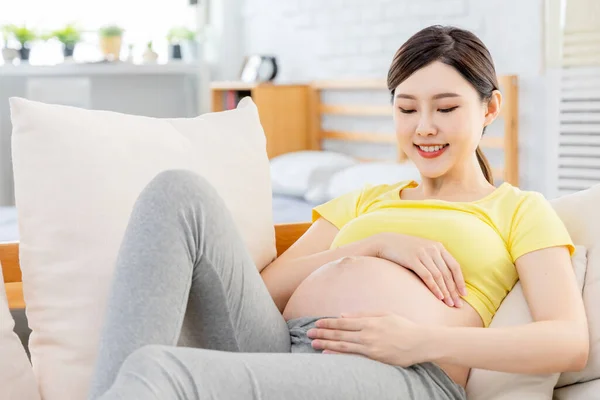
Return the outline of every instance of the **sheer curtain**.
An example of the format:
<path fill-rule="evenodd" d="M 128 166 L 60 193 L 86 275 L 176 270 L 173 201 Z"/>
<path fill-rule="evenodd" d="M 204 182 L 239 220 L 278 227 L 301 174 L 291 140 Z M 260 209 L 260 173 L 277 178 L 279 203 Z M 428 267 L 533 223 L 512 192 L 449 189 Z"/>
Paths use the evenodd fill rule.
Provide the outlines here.
<path fill-rule="evenodd" d="M 162 61 L 166 60 L 167 50 L 167 42 L 165 37 L 169 29 L 174 26 L 185 26 L 195 30 L 197 17 L 194 6 L 189 5 L 189 0 L 54 0 L 0 0 L 0 25 L 9 24 L 25 25 L 38 31 L 45 32 L 60 28 L 68 23 L 76 23 L 84 30 L 83 41 L 78 47 L 74 56 L 77 61 L 93 61 L 100 58 L 96 30 L 105 24 L 117 24 L 125 29 L 122 55 L 127 56 L 128 45 L 132 44 L 135 57 L 139 59 L 148 41 L 153 41 L 153 47 L 159 54 Z M 31 64 L 54 64 L 63 61 L 59 43 L 52 41 L 47 42 L 37 41 L 31 53 Z"/>

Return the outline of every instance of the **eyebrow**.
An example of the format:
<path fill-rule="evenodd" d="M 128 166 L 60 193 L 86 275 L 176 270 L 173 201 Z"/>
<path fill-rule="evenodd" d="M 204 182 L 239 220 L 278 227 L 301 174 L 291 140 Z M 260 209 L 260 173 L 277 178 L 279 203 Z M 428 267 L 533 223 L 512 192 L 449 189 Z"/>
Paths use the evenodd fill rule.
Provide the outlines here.
<path fill-rule="evenodd" d="M 439 99 L 443 98 L 460 97 L 460 95 L 456 93 L 447 92 L 445 93 L 440 93 L 433 96 L 432 99 L 436 100 Z M 402 98 L 416 100 L 416 97 L 412 95 L 399 93 L 394 97 L 398 98 Z"/>

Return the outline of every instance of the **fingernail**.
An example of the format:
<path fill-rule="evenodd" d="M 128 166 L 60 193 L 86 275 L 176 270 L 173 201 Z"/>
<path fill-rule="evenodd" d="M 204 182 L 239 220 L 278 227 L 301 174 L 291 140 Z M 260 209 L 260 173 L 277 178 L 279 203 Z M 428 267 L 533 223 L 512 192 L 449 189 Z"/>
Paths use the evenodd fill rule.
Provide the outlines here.
<path fill-rule="evenodd" d="M 312 338 L 315 333 L 315 330 L 313 329 L 309 329 L 307 332 L 307 336 L 310 338 Z"/>
<path fill-rule="evenodd" d="M 463 296 L 467 296 L 468 293 L 467 292 L 466 288 L 462 288 L 464 289 L 461 289 L 461 293 Z"/>
<path fill-rule="evenodd" d="M 463 305 L 463 301 L 461 299 L 457 299 L 457 303 L 456 303 L 458 307 L 462 307 Z"/>
<path fill-rule="evenodd" d="M 454 306 L 454 301 L 450 298 L 448 298 L 448 301 L 450 306 Z"/>

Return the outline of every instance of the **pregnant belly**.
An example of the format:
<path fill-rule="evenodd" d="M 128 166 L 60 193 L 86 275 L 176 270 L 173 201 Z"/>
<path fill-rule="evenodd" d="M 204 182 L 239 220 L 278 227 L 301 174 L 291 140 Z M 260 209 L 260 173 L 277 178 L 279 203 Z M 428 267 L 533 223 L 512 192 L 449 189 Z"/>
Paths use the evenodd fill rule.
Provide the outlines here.
<path fill-rule="evenodd" d="M 482 327 L 482 321 L 476 311 L 465 301 L 461 308 L 450 307 L 436 297 L 416 274 L 390 261 L 372 257 L 347 257 L 324 265 L 307 277 L 295 290 L 284 309 L 283 316 L 287 320 L 308 316 L 338 316 L 343 312 L 353 312 L 367 310 L 381 310 L 393 312 L 420 324 L 452 326 L 467 326 Z M 468 369 L 449 365 L 440 365 L 453 380 L 464 386 L 468 373 Z"/>

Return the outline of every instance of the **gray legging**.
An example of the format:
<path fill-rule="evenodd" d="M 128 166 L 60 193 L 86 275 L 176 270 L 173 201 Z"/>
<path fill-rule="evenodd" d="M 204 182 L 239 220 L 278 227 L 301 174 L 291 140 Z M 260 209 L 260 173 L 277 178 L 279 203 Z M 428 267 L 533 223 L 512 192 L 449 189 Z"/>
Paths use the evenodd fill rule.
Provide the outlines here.
<path fill-rule="evenodd" d="M 224 203 L 213 187 L 198 175 L 184 171 L 167 171 L 160 174 L 144 189 L 136 203 L 120 249 L 108 305 L 107 317 L 101 338 L 97 364 L 90 395 L 90 399 L 155 399 L 168 400 L 186 399 L 253 400 L 298 399 L 465 399 L 465 391 L 433 363 L 424 363 L 405 368 L 396 367 L 356 355 L 324 355 L 312 349 L 306 333 L 317 318 L 302 318 L 286 322 L 273 301 L 244 244 Z"/>

